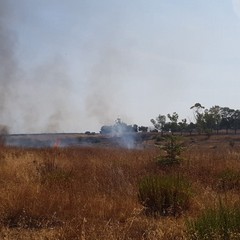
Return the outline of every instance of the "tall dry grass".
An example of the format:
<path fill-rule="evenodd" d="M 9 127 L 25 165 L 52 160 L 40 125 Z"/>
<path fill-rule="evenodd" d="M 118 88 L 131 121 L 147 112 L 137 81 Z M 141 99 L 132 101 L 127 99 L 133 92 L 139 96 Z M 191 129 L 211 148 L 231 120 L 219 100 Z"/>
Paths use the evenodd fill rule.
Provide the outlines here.
<path fill-rule="evenodd" d="M 170 169 L 162 169 L 155 163 L 155 158 L 158 154 L 158 148 L 149 148 L 141 150 L 112 149 L 108 148 L 69 148 L 37 149 L 20 149 L 1 147 L 0 152 L 0 224 L 1 230 L 0 239 L 79 239 L 84 240 L 89 239 L 146 239 L 150 240 L 163 239 L 188 239 L 185 220 L 195 218 L 206 208 L 217 203 L 220 197 L 224 200 L 233 203 L 239 201 L 239 188 L 219 190 L 218 186 L 221 174 L 226 169 L 233 170 L 240 169 L 240 151 L 238 146 L 231 147 L 228 143 L 222 142 L 216 147 L 198 142 L 188 148 L 183 157 L 185 159 L 181 165 Z M 172 172 L 180 174 L 192 182 L 194 192 L 189 210 L 179 217 L 163 217 L 153 218 L 145 215 L 144 210 L 138 199 L 138 183 L 145 176 L 152 174 L 166 175 Z"/>

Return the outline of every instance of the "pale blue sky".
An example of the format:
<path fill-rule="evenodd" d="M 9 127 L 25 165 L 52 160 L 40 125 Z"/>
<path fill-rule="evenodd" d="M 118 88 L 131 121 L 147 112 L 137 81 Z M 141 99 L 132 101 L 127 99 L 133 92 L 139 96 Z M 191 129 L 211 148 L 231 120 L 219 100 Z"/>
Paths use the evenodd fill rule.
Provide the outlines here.
<path fill-rule="evenodd" d="M 0 122 L 9 125 L 12 132 L 42 132 L 49 131 L 66 132 L 99 131 L 103 124 L 112 124 L 118 116 L 127 123 L 151 126 L 150 119 L 162 114 L 178 112 L 181 118 L 194 119 L 189 108 L 198 101 L 207 108 L 216 105 L 239 108 L 238 95 L 240 88 L 240 0 L 144 0 L 119 1 L 115 0 L 0 0 L 0 4 L 4 7 L 5 11 L 0 12 L 0 21 L 5 37 L 11 44 L 0 42 L 3 46 L 10 47 L 9 56 L 15 60 L 14 75 L 10 77 L 6 88 L 10 90 L 6 97 L 3 113 Z"/>

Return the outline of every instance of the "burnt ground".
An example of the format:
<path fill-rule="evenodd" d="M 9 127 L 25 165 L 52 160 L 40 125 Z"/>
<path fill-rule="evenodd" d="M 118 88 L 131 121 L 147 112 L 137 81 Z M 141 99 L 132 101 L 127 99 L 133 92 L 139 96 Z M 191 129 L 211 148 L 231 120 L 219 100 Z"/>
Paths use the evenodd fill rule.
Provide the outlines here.
<path fill-rule="evenodd" d="M 161 144 L 164 139 L 164 136 L 161 136 L 160 133 L 134 133 L 124 134 L 120 136 L 113 136 L 97 134 L 92 135 L 79 133 L 58 133 L 56 134 L 47 133 L 43 134 L 16 134 L 8 135 L 4 137 L 6 146 L 26 148 L 34 148 L 57 147 L 122 147 L 131 149 L 136 148 L 147 147 Z M 240 134 L 220 134 L 218 135 L 185 135 L 183 139 L 184 139 L 185 145 L 190 146 L 204 147 L 211 148 L 215 148 L 223 144 L 228 144 L 236 147 L 240 147 Z"/>

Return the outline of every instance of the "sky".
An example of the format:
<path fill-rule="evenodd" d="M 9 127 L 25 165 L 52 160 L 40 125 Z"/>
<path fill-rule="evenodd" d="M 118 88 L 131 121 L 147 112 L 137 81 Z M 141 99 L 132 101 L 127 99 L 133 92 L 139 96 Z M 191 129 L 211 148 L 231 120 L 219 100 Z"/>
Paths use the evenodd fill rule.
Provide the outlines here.
<path fill-rule="evenodd" d="M 179 120 L 186 118 L 190 121 L 194 120 L 191 106 L 198 102 L 207 108 L 217 105 L 239 109 L 238 97 L 240 86 L 240 0 L 130 0 L 60 0 L 0 0 L 0 125 L 8 126 L 10 133 L 82 132 L 89 131 L 99 132 L 102 125 L 111 125 L 119 117 L 128 124 L 151 126 L 150 119 L 176 111 L 179 115 Z"/>

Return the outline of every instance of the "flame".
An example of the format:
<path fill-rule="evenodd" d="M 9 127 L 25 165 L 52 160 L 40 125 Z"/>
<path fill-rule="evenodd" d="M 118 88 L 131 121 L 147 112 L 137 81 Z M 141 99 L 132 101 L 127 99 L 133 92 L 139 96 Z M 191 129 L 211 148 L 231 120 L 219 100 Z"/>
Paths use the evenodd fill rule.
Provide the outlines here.
<path fill-rule="evenodd" d="M 53 146 L 55 148 L 59 148 L 61 143 L 60 137 L 59 139 L 58 137 L 55 141 L 55 142 Z"/>

